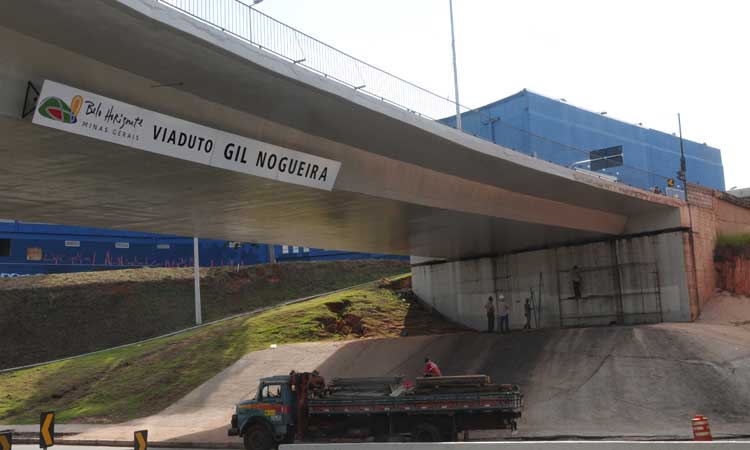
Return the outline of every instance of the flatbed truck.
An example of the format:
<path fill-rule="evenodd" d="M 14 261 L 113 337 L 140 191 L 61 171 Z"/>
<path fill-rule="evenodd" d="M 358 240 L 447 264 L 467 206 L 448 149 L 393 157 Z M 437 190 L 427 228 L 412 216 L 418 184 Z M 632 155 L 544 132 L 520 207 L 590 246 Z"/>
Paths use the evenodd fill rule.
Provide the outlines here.
<path fill-rule="evenodd" d="M 301 373 L 293 372 L 288 375 L 264 378 L 260 380 L 256 398 L 238 403 L 227 434 L 243 438 L 245 450 L 267 450 L 275 448 L 281 443 L 310 442 L 405 441 L 426 442 L 455 441 L 463 431 L 480 430 L 515 429 L 523 404 L 523 397 L 517 385 L 492 384 L 486 375 L 451 377 L 417 378 L 413 384 L 400 377 L 335 379 L 329 385 L 316 373 Z"/>

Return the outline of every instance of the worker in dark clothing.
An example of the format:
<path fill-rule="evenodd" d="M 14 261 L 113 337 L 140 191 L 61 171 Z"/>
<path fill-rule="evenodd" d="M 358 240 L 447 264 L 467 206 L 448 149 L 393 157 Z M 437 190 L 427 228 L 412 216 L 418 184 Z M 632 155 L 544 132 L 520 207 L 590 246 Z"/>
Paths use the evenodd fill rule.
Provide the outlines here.
<path fill-rule="evenodd" d="M 484 307 L 486 311 L 487 323 L 487 333 L 493 333 L 495 326 L 495 308 L 492 295 L 491 297 L 490 295 Z"/>
<path fill-rule="evenodd" d="M 524 313 L 526 321 L 525 326 L 524 324 L 524 329 L 531 329 L 531 315 L 533 307 L 532 306 L 529 298 L 525 299 L 524 309 Z"/>
<path fill-rule="evenodd" d="M 581 272 L 577 265 L 574 265 L 571 273 L 571 277 L 573 288 L 574 294 L 574 298 L 579 299 L 582 297 L 582 277 Z"/>
<path fill-rule="evenodd" d="M 509 312 L 510 308 L 508 303 L 504 301 L 504 297 L 501 293 L 498 297 L 498 304 L 497 304 L 500 317 L 500 324 L 499 322 L 500 333 L 504 334 L 506 333 L 510 333 L 509 322 Z"/>
<path fill-rule="evenodd" d="M 325 386 L 325 381 L 323 377 L 319 373 L 317 370 L 313 370 L 313 371 L 310 375 L 309 380 L 308 387 L 313 390 L 322 390 Z"/>
<path fill-rule="evenodd" d="M 428 358 L 425 358 L 424 377 L 438 377 L 443 376 L 437 364 L 432 361 Z"/>

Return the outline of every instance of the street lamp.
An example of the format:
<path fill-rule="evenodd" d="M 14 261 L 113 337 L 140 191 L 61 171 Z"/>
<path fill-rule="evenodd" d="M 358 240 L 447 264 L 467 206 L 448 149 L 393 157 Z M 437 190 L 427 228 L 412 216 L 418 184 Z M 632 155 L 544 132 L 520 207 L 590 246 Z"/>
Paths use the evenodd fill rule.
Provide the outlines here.
<path fill-rule="evenodd" d="M 449 0 L 450 19 L 451 29 L 451 38 L 453 59 L 454 81 L 455 94 L 456 116 L 456 128 L 460 130 L 462 129 L 460 110 L 458 81 L 457 70 L 456 56 L 455 43 L 454 28 L 453 15 L 452 0 Z"/>
<path fill-rule="evenodd" d="M 256 11 L 252 8 L 257 5 L 263 1 L 264 0 L 253 0 L 248 4 L 247 5 L 250 11 L 249 22 L 249 26 L 250 42 L 254 44 L 253 35 L 253 27 L 252 23 L 253 21 L 252 16 L 252 12 Z"/>

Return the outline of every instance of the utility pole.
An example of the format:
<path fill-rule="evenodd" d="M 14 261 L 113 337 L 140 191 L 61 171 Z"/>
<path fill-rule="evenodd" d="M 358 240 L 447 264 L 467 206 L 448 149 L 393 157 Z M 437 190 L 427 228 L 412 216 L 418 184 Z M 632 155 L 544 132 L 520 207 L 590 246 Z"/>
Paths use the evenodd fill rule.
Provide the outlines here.
<path fill-rule="evenodd" d="M 679 112 L 678 115 L 678 123 L 680 150 L 681 154 L 680 167 L 678 174 L 678 178 L 682 181 L 685 199 L 687 206 L 689 221 L 689 239 L 691 251 L 693 275 L 693 280 L 695 289 L 695 293 L 697 314 L 700 314 L 701 310 L 700 299 L 700 292 L 698 288 L 697 263 L 695 245 L 692 211 L 689 203 L 687 179 L 686 176 L 686 163 L 681 126 L 681 117 Z"/>
<path fill-rule="evenodd" d="M 453 57 L 454 84 L 455 92 L 456 120 L 456 129 L 462 130 L 461 116 L 460 114 L 459 91 L 458 82 L 457 67 L 456 56 L 455 41 L 454 28 L 453 15 L 452 0 L 449 1 L 451 32 L 452 53 Z"/>
<path fill-rule="evenodd" d="M 685 201 L 688 202 L 688 189 L 686 177 L 686 160 L 684 152 L 682 131 L 681 130 L 681 117 L 679 112 L 678 115 L 678 120 L 679 138 L 681 158 L 680 161 L 680 170 L 677 175 L 683 184 L 683 188 L 685 196 Z"/>
<path fill-rule="evenodd" d="M 194 274 L 195 308 L 195 321 L 196 325 L 202 324 L 201 298 L 200 287 L 200 276 L 199 253 L 199 239 L 196 237 L 194 237 Z"/>
<path fill-rule="evenodd" d="M 277 262 L 275 250 L 275 245 L 273 244 L 267 244 L 268 248 L 268 260 L 269 264 L 276 264 Z"/>
<path fill-rule="evenodd" d="M 254 42 L 253 39 L 252 16 L 252 12 L 254 12 L 254 10 L 253 6 L 257 5 L 263 1 L 264 0 L 252 0 L 252 2 L 246 6 L 250 7 L 249 8 L 251 13 L 248 23 L 249 23 L 250 41 L 250 42 Z"/>

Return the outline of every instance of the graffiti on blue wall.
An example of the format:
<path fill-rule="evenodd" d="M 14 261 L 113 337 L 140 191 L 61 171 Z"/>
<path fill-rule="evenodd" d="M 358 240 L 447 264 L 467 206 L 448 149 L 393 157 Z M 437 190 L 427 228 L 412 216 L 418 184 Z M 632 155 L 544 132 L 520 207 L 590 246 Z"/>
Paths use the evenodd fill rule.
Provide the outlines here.
<path fill-rule="evenodd" d="M 193 267 L 193 239 L 189 238 L 133 232 L 44 224 L 31 224 L 13 221 L 0 222 L 0 241 L 6 251 L 0 253 L 0 278 L 9 278 L 33 274 L 60 273 L 146 267 Z M 200 263 L 201 267 L 240 266 L 268 263 L 269 259 L 269 246 L 265 244 L 231 242 L 220 240 L 200 239 L 199 243 Z M 293 261 L 339 259 L 407 258 L 387 255 L 276 245 L 274 251 L 278 262 Z"/>

